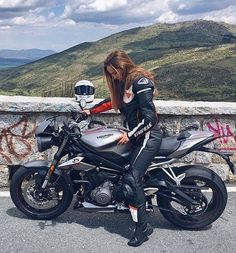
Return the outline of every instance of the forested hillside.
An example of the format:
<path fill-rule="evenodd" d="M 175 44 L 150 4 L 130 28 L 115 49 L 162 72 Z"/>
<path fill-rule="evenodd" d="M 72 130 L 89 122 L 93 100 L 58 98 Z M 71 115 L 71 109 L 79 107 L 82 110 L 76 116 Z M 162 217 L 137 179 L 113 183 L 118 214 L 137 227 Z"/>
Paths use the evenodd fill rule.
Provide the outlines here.
<path fill-rule="evenodd" d="M 135 62 L 152 71 L 156 78 L 156 83 L 159 94 L 158 98 L 163 99 L 196 100 L 221 101 L 236 101 L 236 26 L 231 25 L 224 23 L 218 23 L 211 21 L 194 21 L 172 24 L 157 24 L 145 27 L 139 27 L 115 34 L 95 42 L 83 43 L 62 52 L 47 57 L 29 64 L 9 70 L 4 70 L 0 71 L 0 94 L 7 94 L 48 96 L 73 96 L 73 85 L 80 79 L 88 79 L 94 82 L 96 89 L 96 97 L 106 97 L 108 93 L 102 76 L 102 64 L 107 54 L 117 48 L 125 50 Z"/>

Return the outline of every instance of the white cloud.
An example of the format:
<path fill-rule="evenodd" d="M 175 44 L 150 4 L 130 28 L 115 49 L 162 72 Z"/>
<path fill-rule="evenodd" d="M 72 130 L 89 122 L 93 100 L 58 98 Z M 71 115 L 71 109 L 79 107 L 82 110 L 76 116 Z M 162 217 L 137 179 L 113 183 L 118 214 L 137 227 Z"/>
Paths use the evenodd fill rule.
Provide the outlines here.
<path fill-rule="evenodd" d="M 72 26 L 78 23 L 92 23 L 112 25 L 125 25 L 130 24 L 145 25 L 157 22 L 175 22 L 192 19 L 202 18 L 224 21 L 232 23 L 236 23 L 234 16 L 236 7 L 235 0 L 213 0 L 209 1 L 201 0 L 151 0 L 69 0 L 53 0 L 49 1 L 39 0 L 0 0 L 0 21 L 6 20 L 6 22 L 0 22 L 0 26 L 13 25 L 33 25 L 35 20 L 35 26 L 43 25 L 58 26 Z M 58 4 L 64 7 L 64 12 L 59 14 L 54 10 Z M 226 9 L 222 15 L 221 11 Z"/>
<path fill-rule="evenodd" d="M 0 10 L 24 10 L 33 9 L 41 7 L 41 8 L 45 7 L 56 6 L 56 5 L 64 3 L 64 0 L 51 0 L 47 1 L 43 0 L 0 0 Z"/>
<path fill-rule="evenodd" d="M 148 22 L 152 21 L 164 11 L 166 7 L 167 0 L 163 0 L 162 2 L 158 0 L 152 0 L 148 1 L 140 0 L 109 0 L 111 1 L 103 0 L 91 0 L 87 1 L 81 0 L 70 0 L 66 2 L 65 9 L 63 17 L 72 19 L 76 22 L 89 22 L 111 24 L 122 24 L 142 22 Z"/>
<path fill-rule="evenodd" d="M 211 12 L 205 14 L 204 19 L 211 20 L 218 22 L 220 21 L 223 22 L 234 24 L 236 24 L 236 6 L 229 6 L 229 7 L 222 10 Z"/>
<path fill-rule="evenodd" d="M 40 5 L 44 2 L 46 1 L 38 0 L 7 0 L 9 1 L 4 0 L 0 0 L 0 8 L 8 8 L 23 7 L 27 7 L 25 6 L 30 7 L 28 6 L 33 7 L 38 6 L 40 3 Z"/>
<path fill-rule="evenodd" d="M 98 11 L 107 11 L 119 8 L 127 5 L 127 0 L 119 0 L 121 1 L 113 0 L 106 1 L 102 0 L 95 0 L 94 2 L 88 5 L 89 10 L 90 8 L 94 9 Z"/>
<path fill-rule="evenodd" d="M 175 23 L 179 21 L 180 21 L 178 15 L 177 15 L 171 11 L 167 11 L 169 12 L 165 12 L 156 19 L 155 22 L 166 23 Z"/>
<path fill-rule="evenodd" d="M 43 23 L 45 23 L 46 19 L 44 16 L 38 16 L 31 14 L 28 15 L 23 17 L 23 16 L 21 17 L 17 17 L 12 19 L 12 24 L 19 25 L 27 25 L 25 24 L 29 25 L 32 24 L 30 25 L 35 25 Z"/>
<path fill-rule="evenodd" d="M 222 9 L 224 9 L 232 5 L 236 5 L 235 0 L 212 0 L 208 1 L 204 0 L 169 0 L 168 2 L 168 6 L 171 11 L 179 15 L 187 15 L 204 13 L 212 11 L 216 11 Z"/>
<path fill-rule="evenodd" d="M 127 0 L 108 0 L 110 1 L 104 0 L 67 0 L 69 1 L 64 1 L 66 2 L 65 7 L 65 11 L 64 15 L 67 16 L 69 16 L 75 13 L 79 14 L 80 13 L 94 12 L 109 11 L 123 7 L 127 6 Z"/>
<path fill-rule="evenodd" d="M 16 46 L 21 47 L 24 45 L 28 48 L 31 42 L 33 47 L 51 48 L 58 50 L 86 41 L 93 41 L 116 32 L 139 26 L 143 26 L 157 22 L 166 23 L 172 23 L 197 19 L 204 19 L 216 21 L 221 21 L 236 24 L 236 4 L 235 0 L 212 0 L 208 1 L 204 0 L 138 0 L 51 0 L 47 1 L 43 0 L 0 0 L 0 48 L 5 48 L 17 42 Z M 35 36 L 27 36 L 30 34 Z M 8 43 L 12 40 L 12 44 Z"/>
<path fill-rule="evenodd" d="M 9 1 L 4 0 L 0 0 L 0 8 L 1 18 L 7 18 L 7 14 L 8 15 L 9 15 L 8 17 L 12 17 L 12 16 L 21 14 L 26 12 L 30 10 L 33 10 L 40 7 L 45 7 L 51 5 L 53 1 L 49 2 L 41 0 L 7 0 Z"/>
<path fill-rule="evenodd" d="M 0 30 L 9 30 L 11 27 L 12 26 L 0 26 Z"/>
<path fill-rule="evenodd" d="M 173 23 L 199 19 L 216 21 L 217 22 L 224 22 L 234 24 L 236 24 L 236 6 L 230 6 L 224 9 L 211 11 L 207 12 L 190 14 L 188 15 L 179 15 L 175 12 L 171 11 L 166 12 L 156 19 L 156 22 L 165 23 Z"/>
<path fill-rule="evenodd" d="M 109 0 L 67 0 L 65 6 L 63 17 L 66 18 L 71 19 L 78 23 L 82 22 L 101 23 L 118 25 L 122 24 L 135 23 L 148 24 L 156 21 L 163 22 L 178 22 L 176 21 L 191 19 L 199 17 L 203 17 L 210 13 L 211 16 L 214 11 L 214 17 L 222 20 L 222 16 L 217 12 L 228 8 L 236 9 L 236 4 L 235 0 L 213 0 L 209 1 L 203 0 L 162 0 L 164 1 L 156 0 Z M 233 17 L 227 19 L 235 23 Z"/>
<path fill-rule="evenodd" d="M 39 25 L 46 26 L 47 21 L 52 24 L 59 18 L 49 9 L 53 6 L 56 6 L 56 0 L 47 1 L 41 0 L 10 0 L 6 1 L 4 0 L 0 0 L 0 27 L 5 27 L 7 24 L 7 27 L 21 26 L 25 26 L 30 25 L 31 27 L 36 26 L 41 26 Z M 57 0 L 60 1 L 62 0 Z"/>

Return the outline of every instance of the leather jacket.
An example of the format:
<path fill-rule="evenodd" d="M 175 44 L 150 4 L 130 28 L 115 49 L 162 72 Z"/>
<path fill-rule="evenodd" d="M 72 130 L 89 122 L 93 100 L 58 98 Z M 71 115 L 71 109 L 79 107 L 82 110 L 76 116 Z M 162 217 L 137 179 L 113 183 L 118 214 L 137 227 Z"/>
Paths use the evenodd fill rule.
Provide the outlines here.
<path fill-rule="evenodd" d="M 139 77 L 135 79 L 129 89 L 124 91 L 123 102 L 122 108 L 120 108 L 120 112 L 125 116 L 126 120 L 126 126 L 129 130 L 128 134 L 129 140 L 135 140 L 142 136 L 156 125 L 158 121 L 156 110 L 153 101 L 154 84 L 151 80 L 143 76 L 139 76 Z M 93 114 L 98 113 L 112 109 L 111 99 L 107 98 L 98 104 L 93 107 L 90 111 Z"/>

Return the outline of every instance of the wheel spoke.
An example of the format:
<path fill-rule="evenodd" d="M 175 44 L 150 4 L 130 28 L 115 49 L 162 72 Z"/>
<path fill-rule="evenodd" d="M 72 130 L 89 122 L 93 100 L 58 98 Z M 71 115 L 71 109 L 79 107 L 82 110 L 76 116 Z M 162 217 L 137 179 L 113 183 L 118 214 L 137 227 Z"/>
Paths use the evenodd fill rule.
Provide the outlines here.
<path fill-rule="evenodd" d="M 171 195 L 171 191 L 162 193 L 160 189 L 157 197 L 157 201 L 160 208 L 160 211 L 167 220 L 174 224 L 183 228 L 194 229 L 198 229 L 207 226 L 213 222 L 220 217 L 224 210 L 227 202 L 227 191 L 223 181 L 218 175 L 211 170 L 207 168 L 198 166 L 193 166 L 186 170 L 186 177 L 181 181 L 181 185 L 178 189 L 183 192 L 190 197 L 195 200 L 194 204 L 186 205 L 181 202 L 177 203 L 178 201 L 178 197 L 177 193 L 173 198 L 168 197 Z"/>
<path fill-rule="evenodd" d="M 41 210 L 46 210 L 51 209 L 56 207 L 62 199 L 63 197 L 63 192 L 60 185 L 58 184 L 58 180 L 57 180 L 53 182 L 49 182 L 47 188 L 42 191 L 41 190 L 40 185 L 43 181 L 45 175 L 41 175 L 37 172 L 35 172 L 31 174 L 26 176 L 23 180 L 21 186 L 21 190 L 23 199 L 29 207 L 34 209 Z"/>
<path fill-rule="evenodd" d="M 198 203 L 196 206 L 196 204 L 189 206 L 182 205 L 178 203 L 175 201 L 171 201 L 171 206 L 176 210 L 180 212 L 180 214 L 184 215 L 193 216 L 197 216 L 203 213 L 207 210 L 208 204 L 212 197 L 212 191 L 209 190 L 209 186 L 204 181 L 200 180 L 193 179 L 191 180 L 189 179 L 182 182 L 182 186 L 184 186 L 185 187 L 181 190 Z M 208 199 L 202 189 L 210 191 L 211 196 L 208 193 Z"/>

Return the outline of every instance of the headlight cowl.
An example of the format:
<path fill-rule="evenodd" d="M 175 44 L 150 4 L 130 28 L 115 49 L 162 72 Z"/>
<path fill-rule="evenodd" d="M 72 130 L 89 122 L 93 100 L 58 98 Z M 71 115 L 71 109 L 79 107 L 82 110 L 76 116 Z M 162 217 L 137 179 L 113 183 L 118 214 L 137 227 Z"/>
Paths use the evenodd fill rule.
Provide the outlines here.
<path fill-rule="evenodd" d="M 38 150 L 40 152 L 42 152 L 52 147 L 52 136 L 48 136 L 48 135 L 46 136 L 37 136 L 36 138 Z"/>

